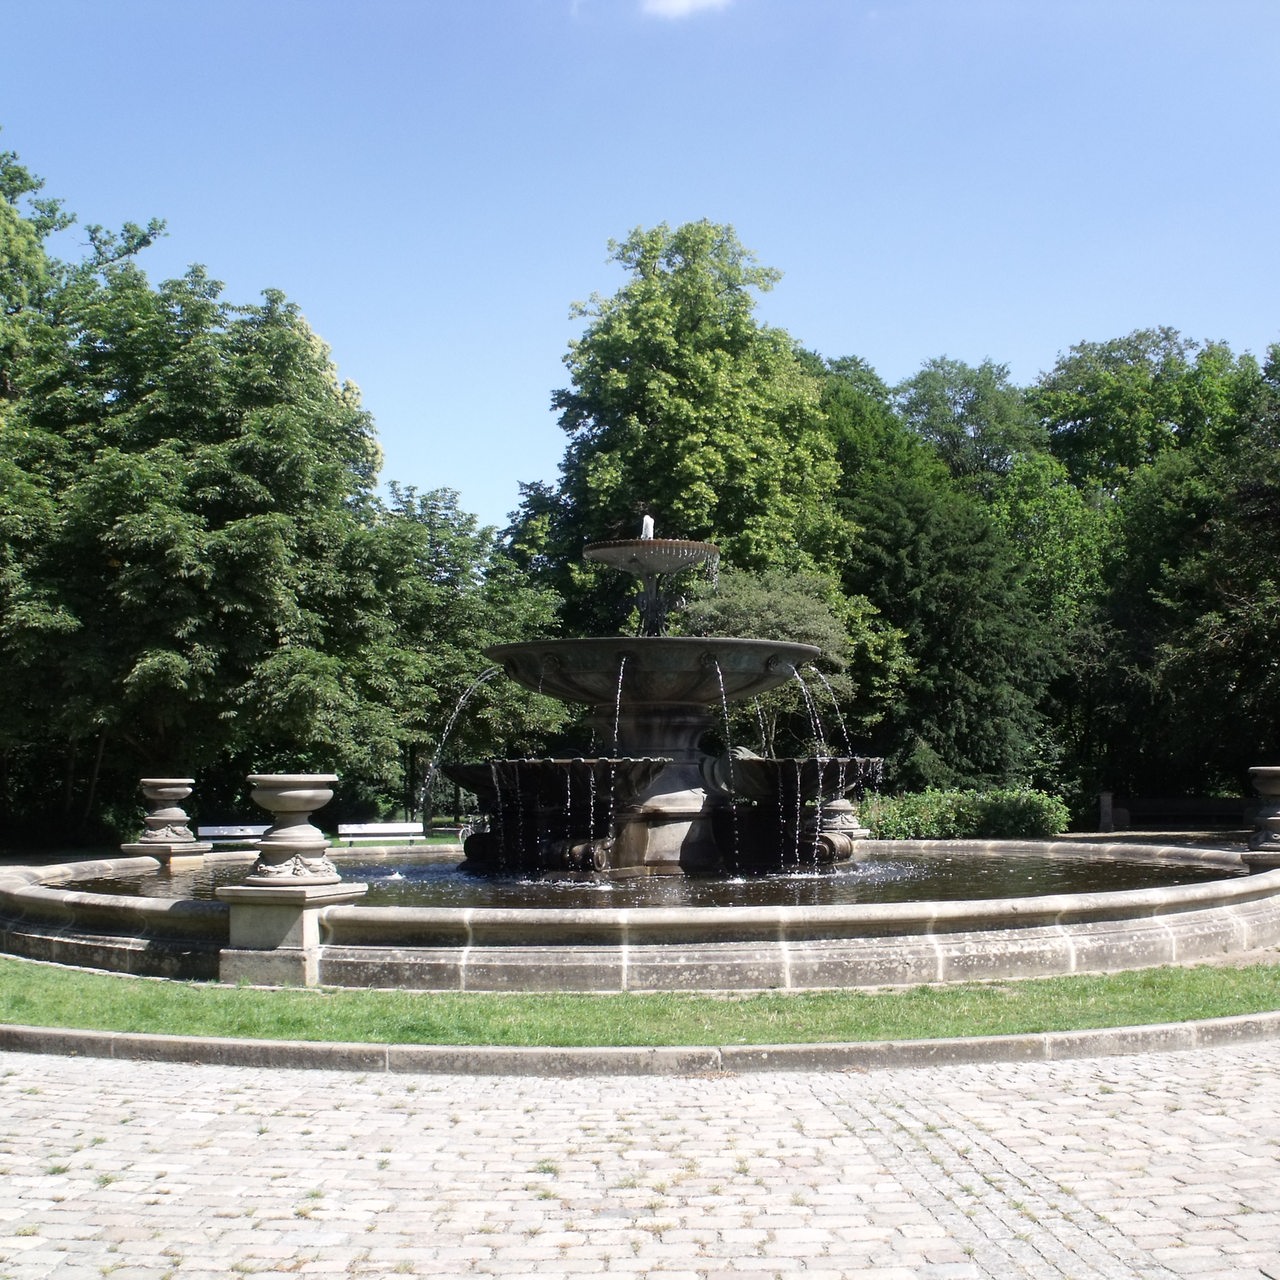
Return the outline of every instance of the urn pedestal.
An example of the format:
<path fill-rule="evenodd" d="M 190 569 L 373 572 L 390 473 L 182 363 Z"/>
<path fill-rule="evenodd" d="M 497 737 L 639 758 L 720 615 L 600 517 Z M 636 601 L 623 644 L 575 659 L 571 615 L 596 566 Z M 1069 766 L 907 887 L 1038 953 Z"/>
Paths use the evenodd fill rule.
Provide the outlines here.
<path fill-rule="evenodd" d="M 310 822 L 312 813 L 331 801 L 337 774 L 260 774 L 249 776 L 253 801 L 272 814 L 273 824 L 256 843 L 259 856 L 244 884 L 261 887 L 336 884 L 341 879 L 328 856 L 329 842 L 324 833 Z"/>
<path fill-rule="evenodd" d="M 127 855 L 144 855 L 152 857 L 167 865 L 196 862 L 213 849 L 211 843 L 198 841 L 188 827 L 189 818 L 180 803 L 190 795 L 194 785 L 194 778 L 142 778 L 140 783 L 147 806 L 144 831 L 137 841 L 120 845 L 121 852 Z"/>
<path fill-rule="evenodd" d="M 1261 766 L 1249 769 L 1251 782 L 1262 799 L 1254 813 L 1255 830 L 1249 841 L 1249 851 L 1243 858 L 1253 872 L 1280 868 L 1280 767 Z"/>
<path fill-rule="evenodd" d="M 217 897 L 230 905 L 229 946 L 221 952 L 219 973 L 223 982 L 277 985 L 315 985 L 319 980 L 319 961 L 323 940 L 323 911 L 328 907 L 356 901 L 368 891 L 366 883 L 344 884 L 328 856 L 328 838 L 310 822 L 312 813 L 331 800 L 337 775 L 250 775 L 254 801 L 273 814 L 274 823 L 257 843 L 259 857 L 242 884 L 217 888 Z"/>

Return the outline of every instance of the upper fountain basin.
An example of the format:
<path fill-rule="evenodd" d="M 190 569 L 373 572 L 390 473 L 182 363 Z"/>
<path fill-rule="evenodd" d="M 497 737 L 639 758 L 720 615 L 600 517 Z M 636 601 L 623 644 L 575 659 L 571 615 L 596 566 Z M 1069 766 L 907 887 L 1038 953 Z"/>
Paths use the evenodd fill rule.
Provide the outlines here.
<path fill-rule="evenodd" d="M 527 688 L 570 702 L 584 703 L 597 708 L 628 708 L 661 704 L 706 707 L 719 704 L 722 695 L 731 702 L 748 698 L 788 681 L 800 667 L 820 655 L 818 647 L 780 641 L 718 637 L 632 637 L 621 636 L 533 641 L 497 645 L 484 650 L 487 657 L 503 666 L 508 676 Z"/>
<path fill-rule="evenodd" d="M 584 558 L 602 563 L 637 576 L 670 575 L 718 558 L 719 550 L 713 543 L 673 539 L 643 538 L 590 543 L 584 549 Z"/>

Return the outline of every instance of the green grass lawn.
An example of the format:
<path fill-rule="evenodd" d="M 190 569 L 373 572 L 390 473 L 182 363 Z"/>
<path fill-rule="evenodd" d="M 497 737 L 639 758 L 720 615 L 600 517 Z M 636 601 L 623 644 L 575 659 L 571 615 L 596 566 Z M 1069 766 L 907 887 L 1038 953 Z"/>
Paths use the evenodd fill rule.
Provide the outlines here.
<path fill-rule="evenodd" d="M 1180 1021 L 1280 1009 L 1280 965 L 1162 968 L 1119 974 L 914 989 L 887 993 L 824 992 L 718 996 L 688 994 L 526 995 L 291 989 L 266 990 L 110 976 L 0 957 L 0 1022 L 127 1032 L 326 1041 L 466 1045 L 633 1046 L 807 1043 L 1008 1034 Z"/>

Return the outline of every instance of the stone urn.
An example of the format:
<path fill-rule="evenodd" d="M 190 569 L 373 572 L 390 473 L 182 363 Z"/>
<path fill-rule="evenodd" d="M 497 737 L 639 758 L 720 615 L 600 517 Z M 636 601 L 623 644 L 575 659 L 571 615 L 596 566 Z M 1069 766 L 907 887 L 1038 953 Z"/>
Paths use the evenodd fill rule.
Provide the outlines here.
<path fill-rule="evenodd" d="M 341 879 L 328 856 L 329 843 L 323 832 L 311 823 L 311 814 L 331 801 L 338 776 L 331 774 L 261 774 L 249 776 L 253 800 L 273 816 L 273 824 L 257 843 L 259 857 L 244 884 L 262 886 L 335 884 Z"/>
<path fill-rule="evenodd" d="M 1261 870 L 1280 867 L 1280 766 L 1260 766 L 1249 769 L 1251 782 L 1261 799 L 1254 816 L 1256 828 L 1249 841 L 1249 853 L 1244 858 L 1252 870 Z"/>
<path fill-rule="evenodd" d="M 142 778 L 140 784 L 147 806 L 144 831 L 137 841 L 120 845 L 123 853 L 155 856 L 166 862 L 175 854 L 196 856 L 211 851 L 212 845 L 198 841 L 189 828 L 189 818 L 180 803 L 192 793 L 194 778 Z"/>
<path fill-rule="evenodd" d="M 253 800 L 271 813 L 274 823 L 257 842 L 258 860 L 242 884 L 218 886 L 215 896 L 230 905 L 227 947 L 220 952 L 219 974 L 222 981 L 232 983 L 316 985 L 320 981 L 324 945 L 321 918 L 329 908 L 353 903 L 366 893 L 368 885 L 343 883 L 328 856 L 328 840 L 310 821 L 312 813 L 330 801 L 337 776 L 332 774 L 250 774 Z"/>

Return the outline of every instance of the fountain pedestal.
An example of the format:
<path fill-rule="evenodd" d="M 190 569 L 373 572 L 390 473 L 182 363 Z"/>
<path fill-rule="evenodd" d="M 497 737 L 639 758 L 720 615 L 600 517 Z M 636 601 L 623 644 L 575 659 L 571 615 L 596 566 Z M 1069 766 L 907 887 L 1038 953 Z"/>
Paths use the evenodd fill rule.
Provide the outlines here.
<path fill-rule="evenodd" d="M 310 821 L 311 814 L 330 800 L 337 775 L 297 775 L 250 775 L 254 801 L 271 812 L 276 821 L 257 843 L 259 858 L 242 884 L 217 888 L 216 896 L 230 905 L 229 946 L 220 953 L 220 976 L 223 982 L 275 985 L 316 985 L 322 936 L 321 915 L 327 907 L 352 903 L 368 892 L 366 883 L 343 884 L 328 854 L 328 840 Z"/>
<path fill-rule="evenodd" d="M 598 740 L 607 740 L 611 733 L 639 757 L 668 757 L 670 761 L 617 816 L 617 829 L 610 870 L 617 877 L 644 875 L 716 875 L 727 869 L 713 829 L 714 802 L 704 788 L 701 776 L 699 742 L 712 726 L 713 716 L 707 708 L 696 704 L 665 703 L 656 705 L 625 705 L 620 708 L 596 708 L 588 720 Z"/>
<path fill-rule="evenodd" d="M 181 865 L 186 862 L 197 862 L 213 849 L 211 843 L 198 841 L 188 827 L 189 818 L 180 803 L 190 795 L 194 785 L 193 778 L 144 778 L 139 781 L 149 810 L 144 820 L 145 830 L 136 842 L 121 844 L 121 852 L 127 855 L 147 855 L 167 865 Z"/>

